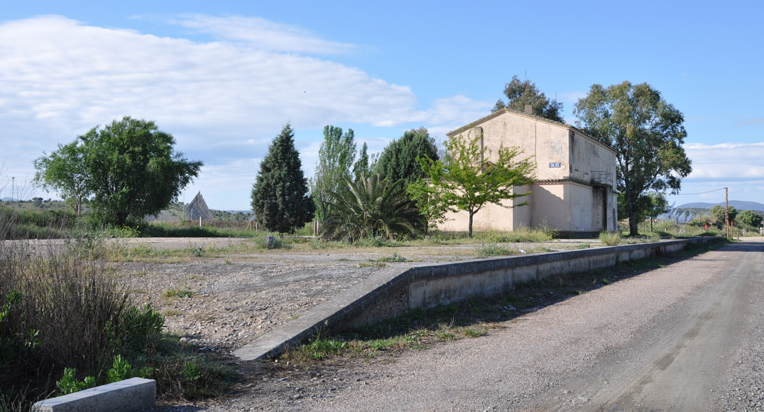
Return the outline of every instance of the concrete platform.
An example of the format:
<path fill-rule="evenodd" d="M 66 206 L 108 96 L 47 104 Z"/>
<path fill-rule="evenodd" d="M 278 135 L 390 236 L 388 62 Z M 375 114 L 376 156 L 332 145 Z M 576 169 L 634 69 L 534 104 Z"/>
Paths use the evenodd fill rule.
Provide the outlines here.
<path fill-rule="evenodd" d="M 375 322 L 400 315 L 411 309 L 422 307 L 427 308 L 453 303 L 475 297 L 496 295 L 510 291 L 516 283 L 542 279 L 548 276 L 587 271 L 612 266 L 621 262 L 681 251 L 689 242 L 705 242 L 717 238 L 695 238 L 683 240 L 675 240 L 618 246 L 465 261 L 436 265 L 424 265 L 403 270 L 392 268 L 379 273 L 330 300 L 315 307 L 305 314 L 260 337 L 251 343 L 234 351 L 234 355 L 243 360 L 261 359 L 276 356 L 322 330 L 333 331 Z"/>
<path fill-rule="evenodd" d="M 133 378 L 105 385 L 103 385 L 66 395 L 44 400 L 34 404 L 31 409 L 34 412 L 77 412 L 94 411 L 127 412 L 138 411 L 154 407 L 156 402 L 156 384 L 154 380 L 139 378 Z"/>

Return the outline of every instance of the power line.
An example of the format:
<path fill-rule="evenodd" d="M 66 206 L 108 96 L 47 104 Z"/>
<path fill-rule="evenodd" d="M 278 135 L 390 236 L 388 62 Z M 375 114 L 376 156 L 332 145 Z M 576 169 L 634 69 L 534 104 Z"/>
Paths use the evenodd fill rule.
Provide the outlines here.
<path fill-rule="evenodd" d="M 684 193 L 674 194 L 673 196 L 692 195 L 704 194 L 709 193 L 725 190 L 727 188 L 721 188 L 717 189 L 703 192 L 689 193 Z"/>

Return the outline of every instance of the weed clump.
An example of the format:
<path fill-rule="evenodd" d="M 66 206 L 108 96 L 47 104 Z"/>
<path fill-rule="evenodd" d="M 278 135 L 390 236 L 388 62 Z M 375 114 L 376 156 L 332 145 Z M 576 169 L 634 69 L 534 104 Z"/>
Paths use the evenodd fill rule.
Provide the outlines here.
<path fill-rule="evenodd" d="M 55 248 L 45 249 L 23 241 L 13 242 L 0 242 L 0 409 L 28 409 L 31 403 L 58 393 L 66 393 L 128 377 L 139 376 L 157 378 L 159 394 L 176 394 L 180 396 L 202 396 L 214 392 L 215 385 L 224 385 L 231 380 L 218 379 L 225 375 L 221 366 L 210 367 L 200 356 L 181 346 L 177 340 L 163 332 L 164 317 L 149 307 L 134 307 L 128 293 L 107 273 L 103 263 L 81 258 L 88 246 L 76 241 Z M 176 363 L 193 362 L 195 366 L 187 378 L 177 385 L 169 376 Z M 9 236 L 9 232 L 2 232 L 3 222 L 0 218 L 0 236 Z"/>

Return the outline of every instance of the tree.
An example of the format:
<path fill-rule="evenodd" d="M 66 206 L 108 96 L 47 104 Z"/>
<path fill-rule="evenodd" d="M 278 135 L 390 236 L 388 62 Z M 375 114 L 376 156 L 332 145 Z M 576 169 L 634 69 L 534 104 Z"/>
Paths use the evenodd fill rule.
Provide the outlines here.
<path fill-rule="evenodd" d="M 322 228 L 323 236 L 328 239 L 340 239 L 347 238 L 355 240 L 383 235 L 392 240 L 395 233 L 412 234 L 415 230 L 413 224 L 419 217 L 419 211 L 410 201 L 406 195 L 403 181 L 391 182 L 386 179 L 382 179 L 377 173 L 369 177 L 363 176 L 357 181 L 346 178 L 344 182 L 347 190 L 333 194 L 335 200 Z"/>
<path fill-rule="evenodd" d="M 451 137 L 447 143 L 445 160 L 422 159 L 420 162 L 422 169 L 430 180 L 419 181 L 418 186 L 429 185 L 428 195 L 433 197 L 430 201 L 449 209 L 465 210 L 469 215 L 469 237 L 473 236 L 473 216 L 487 204 L 491 203 L 500 205 L 503 200 L 513 199 L 525 196 L 531 193 L 514 193 L 514 186 L 530 185 L 533 181 L 531 176 L 534 170 L 534 164 L 528 158 L 516 159 L 521 153 L 518 149 L 500 147 L 495 162 L 483 161 L 485 154 L 479 143 L 483 136 L 479 135 L 469 141 L 461 136 Z M 526 201 L 515 206 L 527 205 Z"/>
<path fill-rule="evenodd" d="M 438 160 L 437 148 L 434 139 L 430 137 L 428 131 L 423 127 L 406 131 L 400 139 L 394 140 L 386 146 L 379 158 L 376 165 L 376 171 L 381 176 L 391 181 L 404 180 L 406 185 L 424 176 L 421 166 L 418 159 L 421 158 L 428 158 L 434 160 Z"/>
<path fill-rule="evenodd" d="M 311 192 L 315 203 L 316 216 L 320 222 L 325 219 L 333 202 L 332 193 L 337 193 L 345 190 L 344 181 L 351 178 L 351 170 L 354 164 L 355 152 L 354 132 L 351 128 L 343 135 L 341 128 L 329 125 L 324 128 L 324 141 L 321 145 L 314 178 L 312 182 Z"/>
<path fill-rule="evenodd" d="M 437 189 L 429 183 L 429 179 L 420 178 L 416 181 L 409 184 L 406 191 L 411 200 L 415 203 L 424 221 L 422 227 L 424 236 L 427 236 L 430 228 L 436 228 L 438 223 L 442 223 L 445 219 L 447 211 L 455 211 L 444 203 L 437 194 Z M 422 161 L 426 162 L 428 158 L 422 158 Z"/>
<path fill-rule="evenodd" d="M 529 80 L 520 81 L 515 74 L 510 83 L 505 84 L 504 94 L 507 99 L 506 104 L 501 98 L 497 101 L 491 112 L 495 112 L 507 107 L 514 110 L 520 111 L 524 111 L 526 105 L 531 105 L 533 114 L 537 116 L 564 123 L 562 116 L 563 104 L 555 99 L 549 100 L 544 93 L 540 92 L 534 83 Z"/>
<path fill-rule="evenodd" d="M 175 141 L 171 134 L 158 130 L 155 122 L 135 119 L 127 116 L 100 129 L 95 127 L 69 145 L 60 147 L 57 156 L 43 157 L 36 162 L 39 178 L 46 182 L 47 176 L 52 176 L 51 182 L 57 182 L 59 190 L 84 200 L 84 194 L 90 194 L 93 198 L 91 203 L 96 217 L 106 224 L 124 225 L 129 217 L 142 218 L 147 215 L 156 214 L 175 200 L 184 186 L 197 176 L 203 163 L 189 161 L 173 149 Z M 72 185 L 83 183 L 82 189 Z M 47 171 L 52 167 L 51 174 Z"/>
<path fill-rule="evenodd" d="M 624 194 L 625 205 L 629 220 L 630 236 L 638 235 L 637 218 L 643 206 L 639 202 L 641 196 L 648 190 L 661 191 L 668 189 L 677 194 L 681 186 L 681 180 L 691 172 L 691 161 L 687 157 L 682 145 L 686 136 L 682 113 L 662 98 L 659 92 L 646 83 L 635 85 L 625 82 L 605 88 L 598 84 L 592 85 L 588 95 L 577 102 L 574 112 L 579 119 L 579 125 L 588 135 L 605 144 L 616 152 L 617 169 L 617 190 Z"/>
<path fill-rule="evenodd" d="M 646 204 L 644 208 L 646 216 L 650 218 L 650 231 L 653 232 L 653 220 L 662 214 L 669 212 L 670 208 L 667 200 L 662 193 L 650 192 L 643 196 L 642 201 Z"/>
<path fill-rule="evenodd" d="M 35 184 L 43 188 L 53 190 L 66 199 L 72 201 L 74 210 L 78 217 L 81 213 L 82 201 L 90 194 L 86 183 L 88 175 L 85 165 L 85 158 L 81 142 L 78 140 L 66 145 L 59 144 L 58 150 L 49 155 L 45 155 L 35 160 L 34 165 L 36 172 L 34 179 Z"/>
<path fill-rule="evenodd" d="M 365 141 L 359 154 L 358 159 L 355 163 L 353 167 L 353 176 L 355 181 L 359 181 L 363 176 L 369 176 L 371 169 L 368 152 L 368 147 Z"/>
<path fill-rule="evenodd" d="M 749 226 L 757 230 L 761 225 L 762 221 L 762 216 L 759 215 L 749 210 L 744 210 L 738 215 L 738 219 L 744 224 Z"/>
<path fill-rule="evenodd" d="M 715 205 L 710 209 L 710 213 L 715 217 L 717 225 L 720 229 L 725 227 L 725 206 L 719 205 Z M 729 222 L 733 222 L 737 215 L 737 209 L 733 206 L 729 206 L 728 211 Z"/>
<path fill-rule="evenodd" d="M 259 172 L 251 194 L 251 204 L 257 220 L 261 224 L 269 230 L 281 233 L 294 233 L 295 229 L 300 228 L 313 219 L 314 207 L 313 199 L 308 195 L 308 185 L 302 170 L 299 155 L 294 145 L 294 133 L 290 124 L 286 124 L 279 135 L 275 137 L 266 156 L 261 163 Z"/>

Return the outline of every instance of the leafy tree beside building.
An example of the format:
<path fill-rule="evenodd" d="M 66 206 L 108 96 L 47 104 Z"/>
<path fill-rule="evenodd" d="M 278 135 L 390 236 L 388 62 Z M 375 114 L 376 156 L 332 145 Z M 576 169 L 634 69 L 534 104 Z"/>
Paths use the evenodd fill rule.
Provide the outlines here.
<path fill-rule="evenodd" d="M 514 193 L 514 186 L 526 185 L 533 182 L 534 163 L 527 158 L 519 159 L 520 152 L 514 148 L 500 147 L 495 162 L 485 161 L 485 149 L 479 144 L 482 134 L 470 140 L 461 136 L 452 136 L 447 143 L 446 158 L 442 160 L 420 159 L 421 166 L 427 177 L 419 180 L 414 184 L 418 190 L 414 192 L 419 208 L 436 208 L 443 211 L 465 210 L 469 216 L 468 231 L 470 238 L 473 234 L 473 217 L 487 204 L 501 204 L 502 201 L 526 196 L 531 193 Z M 521 203 L 514 206 L 520 206 L 528 203 Z"/>
<path fill-rule="evenodd" d="M 579 126 L 589 135 L 616 151 L 617 190 L 623 194 L 623 200 L 629 222 L 630 236 L 638 235 L 637 225 L 640 216 L 649 205 L 641 201 L 646 192 L 651 190 L 661 192 L 665 190 L 677 193 L 681 186 L 681 180 L 691 172 L 691 161 L 687 157 L 683 146 L 686 133 L 683 123 L 684 119 L 682 113 L 662 98 L 659 92 L 646 83 L 634 85 L 628 81 L 605 88 L 598 84 L 592 85 L 588 95 L 578 101 L 574 111 L 579 120 Z"/>
<path fill-rule="evenodd" d="M 293 233 L 297 229 L 302 227 L 313 219 L 315 207 L 312 199 L 308 192 L 308 184 L 302 170 L 299 155 L 294 145 L 294 133 L 290 124 L 286 124 L 269 148 L 268 153 L 260 164 L 260 169 L 251 194 L 251 204 L 258 223 L 271 231 L 282 233 Z"/>

